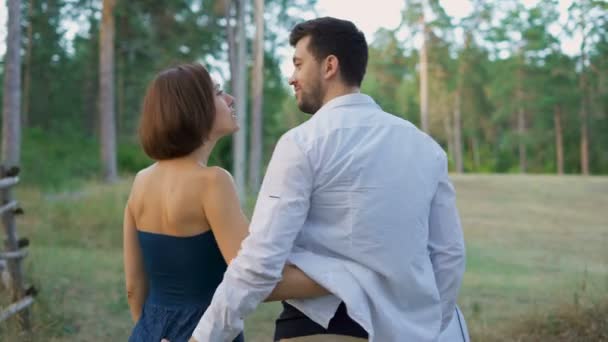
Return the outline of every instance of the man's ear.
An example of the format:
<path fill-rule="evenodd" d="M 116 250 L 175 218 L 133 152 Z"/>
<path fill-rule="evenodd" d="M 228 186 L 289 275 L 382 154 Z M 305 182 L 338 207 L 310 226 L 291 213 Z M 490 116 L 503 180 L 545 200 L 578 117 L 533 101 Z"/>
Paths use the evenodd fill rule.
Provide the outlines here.
<path fill-rule="evenodd" d="M 338 58 L 334 55 L 329 55 L 324 59 L 323 66 L 323 76 L 325 80 L 330 79 L 337 76 L 339 72 L 339 62 Z"/>

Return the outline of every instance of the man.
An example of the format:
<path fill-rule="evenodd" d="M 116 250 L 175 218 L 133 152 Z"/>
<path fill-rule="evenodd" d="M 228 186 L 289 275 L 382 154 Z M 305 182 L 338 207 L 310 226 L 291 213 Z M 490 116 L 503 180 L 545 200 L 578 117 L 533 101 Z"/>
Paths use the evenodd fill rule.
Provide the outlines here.
<path fill-rule="evenodd" d="M 366 70 L 368 50 L 364 35 L 351 22 L 325 17 L 301 23 L 292 30 L 289 43 L 296 48 L 293 59 L 295 70 L 290 79 L 300 110 L 314 115 L 306 122 L 283 135 L 277 144 L 261 188 L 250 226 L 250 234 L 243 244 L 239 255 L 232 261 L 210 305 L 192 336 L 199 342 L 229 341 L 243 329 L 243 318 L 265 299 L 280 279 L 283 266 L 287 261 L 295 265 L 333 294 L 322 298 L 288 301 L 278 322 L 274 340 L 321 341 L 435 341 L 451 320 L 464 269 L 464 244 L 452 186 L 448 178 L 446 154 L 431 138 L 406 121 L 384 112 L 369 96 L 361 94 L 359 89 Z"/>

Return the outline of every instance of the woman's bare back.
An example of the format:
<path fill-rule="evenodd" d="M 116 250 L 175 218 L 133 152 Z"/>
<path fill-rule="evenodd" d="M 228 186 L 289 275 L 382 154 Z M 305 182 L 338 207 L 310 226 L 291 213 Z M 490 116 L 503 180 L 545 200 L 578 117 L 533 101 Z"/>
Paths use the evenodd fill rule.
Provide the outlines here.
<path fill-rule="evenodd" d="M 203 193 L 212 176 L 213 168 L 209 168 L 190 160 L 181 160 L 177 159 L 158 162 L 139 172 L 134 182 L 129 201 L 129 206 L 137 228 L 142 231 L 175 236 L 193 236 L 210 230 L 210 226 L 203 208 Z"/>

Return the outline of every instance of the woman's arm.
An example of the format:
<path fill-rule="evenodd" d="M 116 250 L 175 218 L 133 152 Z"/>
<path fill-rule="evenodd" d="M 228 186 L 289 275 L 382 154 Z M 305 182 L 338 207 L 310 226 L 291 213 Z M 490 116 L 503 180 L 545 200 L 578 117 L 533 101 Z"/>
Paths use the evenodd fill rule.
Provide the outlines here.
<path fill-rule="evenodd" d="M 331 293 L 306 275 L 303 271 L 293 265 L 285 265 L 282 280 L 277 285 L 265 301 L 267 302 L 291 299 L 296 299 L 313 298 L 331 294 Z"/>
<path fill-rule="evenodd" d="M 209 224 L 224 260 L 228 264 L 236 257 L 243 241 L 247 237 L 248 233 L 249 222 L 241 210 L 240 204 L 234 183 L 230 174 L 226 171 L 218 167 L 213 167 L 208 170 L 208 176 L 205 181 L 205 186 L 202 192 L 202 207 Z"/>
<path fill-rule="evenodd" d="M 138 321 L 141 315 L 148 288 L 147 279 L 143 264 L 143 259 L 135 225 L 134 220 L 129 208 L 129 204 L 127 203 L 124 214 L 123 233 L 123 250 L 127 298 L 132 318 L 134 322 Z"/>
<path fill-rule="evenodd" d="M 230 263 L 237 255 L 243 241 L 248 235 L 249 222 L 242 211 L 234 183 L 229 173 L 221 168 L 212 168 L 203 197 L 203 209 L 208 220 L 219 248 L 226 262 Z M 286 265 L 283 271 L 283 278 L 277 285 L 266 301 L 271 301 L 317 297 L 329 294 L 330 293 L 295 266 L 291 265 Z"/>

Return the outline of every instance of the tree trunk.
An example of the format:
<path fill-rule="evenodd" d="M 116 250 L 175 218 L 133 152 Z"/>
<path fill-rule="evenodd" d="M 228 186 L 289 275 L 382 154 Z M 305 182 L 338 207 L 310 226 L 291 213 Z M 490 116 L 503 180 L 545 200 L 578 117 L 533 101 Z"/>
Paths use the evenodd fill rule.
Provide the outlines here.
<path fill-rule="evenodd" d="M 4 165 L 9 167 L 19 165 L 20 161 L 21 129 L 20 125 L 21 95 L 21 58 L 20 54 L 21 48 L 21 9 L 20 0 L 8 0 L 8 31 L 6 39 L 6 50 L 4 67 L 3 114 L 2 143 L 2 157 Z"/>
<path fill-rule="evenodd" d="M 128 123 L 128 116 L 125 110 L 125 90 L 125 77 L 126 71 L 124 66 L 125 64 L 124 58 L 122 54 L 116 54 L 117 70 L 117 83 L 116 81 L 117 89 L 116 95 L 117 97 L 117 115 L 116 128 L 117 136 L 121 136 L 121 132 L 127 132 L 130 131 L 126 128 L 130 126 Z"/>
<path fill-rule="evenodd" d="M 461 113 L 463 85 L 464 81 L 465 73 L 465 62 L 463 58 L 461 58 L 459 68 L 458 83 L 456 92 L 455 96 L 454 111 L 454 156 L 455 168 L 457 173 L 461 173 L 463 172 L 462 129 L 462 122 Z"/>
<path fill-rule="evenodd" d="M 263 151 L 263 115 L 262 111 L 263 107 L 264 53 L 264 0 L 255 0 L 255 20 L 256 30 L 254 44 L 254 63 L 252 79 L 252 108 L 250 153 L 249 176 L 249 186 L 250 190 L 257 192 L 261 183 L 262 151 Z"/>
<path fill-rule="evenodd" d="M 554 109 L 554 124 L 555 128 L 556 148 L 556 154 L 557 172 L 560 176 L 564 174 L 564 166 L 563 143 L 563 133 L 562 128 L 561 107 L 557 104 Z"/>
<path fill-rule="evenodd" d="M 96 39 L 91 39 L 87 43 L 88 47 L 92 52 L 85 62 L 87 66 L 83 72 L 83 85 L 81 91 L 82 96 L 84 100 L 82 106 L 82 113 L 85 113 L 84 117 L 83 128 L 84 132 L 90 136 L 96 137 L 100 134 L 99 123 L 100 119 L 99 110 L 99 58 L 99 48 L 100 44 L 99 37 Z M 98 35 L 94 32 L 99 29 L 91 27 L 88 31 L 92 38 Z M 90 5 L 88 8 L 91 9 Z"/>
<path fill-rule="evenodd" d="M 447 143 L 447 147 L 449 159 L 454 160 L 455 160 L 454 142 L 455 140 L 453 136 L 453 130 L 454 124 L 453 126 L 450 113 L 450 109 L 448 107 L 447 112 L 447 113 L 443 118 L 444 131 L 445 133 Z"/>
<path fill-rule="evenodd" d="M 581 10 L 581 32 L 582 36 L 581 45 L 581 59 L 580 92 L 581 96 L 580 115 L 581 126 L 580 127 L 580 152 L 581 156 L 580 160 L 581 166 L 581 173 L 584 175 L 589 175 L 589 147 L 588 124 L 588 99 L 586 71 L 586 64 L 587 60 L 586 47 L 587 40 L 586 29 L 585 12 Z"/>
<path fill-rule="evenodd" d="M 116 4 L 116 0 L 103 0 L 102 26 L 100 32 L 100 94 L 99 101 L 100 125 L 101 155 L 104 181 L 109 182 L 117 181 L 116 140 L 115 106 L 114 89 L 114 14 L 113 12 Z"/>
<path fill-rule="evenodd" d="M 22 118 L 21 122 L 24 127 L 28 127 L 29 123 L 30 86 L 31 82 L 31 65 L 33 30 L 33 25 L 32 21 L 34 1 L 33 0 L 29 0 L 28 7 L 28 18 L 26 49 L 26 53 L 24 67 L 23 88 L 22 101 L 23 105 L 22 110 Z"/>
<path fill-rule="evenodd" d="M 463 165 L 463 154 L 462 147 L 463 149 L 462 138 L 461 99 L 461 94 L 459 90 L 456 95 L 456 101 L 454 109 L 453 138 L 454 153 L 455 171 L 458 173 L 463 173 L 464 170 Z"/>
<path fill-rule="evenodd" d="M 608 75 L 607 77 L 608 71 L 608 65 L 606 57 L 608 54 L 604 54 L 600 62 L 598 73 L 597 72 L 598 82 L 597 90 L 600 97 L 604 96 L 608 96 L 608 81 L 607 83 Z M 608 118 L 608 109 L 607 102 L 603 101 L 599 101 L 599 105 L 598 110 L 600 114 L 605 118 Z"/>
<path fill-rule="evenodd" d="M 2 138 L 2 162 L 4 167 L 18 166 L 20 162 L 21 128 L 21 46 L 21 0 L 8 0 L 7 7 L 8 12 L 6 46 L 4 65 L 3 103 Z M 13 302 L 23 299 L 25 292 L 22 269 L 22 259 L 9 259 L 7 263 L 10 273 L 12 282 L 11 287 L 11 298 Z M 1 215 L 7 239 L 5 241 L 4 246 L 8 252 L 19 250 L 14 214 Z M 30 312 L 28 308 L 18 314 L 17 318 L 21 328 L 25 330 L 26 334 L 22 339 L 27 341 L 31 341 L 30 328 Z M 0 205 L 5 205 L 12 201 L 12 188 L 1 191 Z M 2 170 L 0 177 L 4 177 L 4 170 Z"/>
<path fill-rule="evenodd" d="M 425 21 L 424 15 L 423 14 L 422 19 L 423 31 L 423 40 L 420 52 L 420 121 L 421 128 L 424 132 L 429 133 L 428 103 L 428 45 L 428 27 Z"/>
<path fill-rule="evenodd" d="M 247 95 L 246 88 L 247 60 L 246 49 L 245 20 L 246 2 L 243 0 L 235 0 L 237 4 L 237 39 L 236 66 L 233 68 L 236 72 L 232 77 L 236 86 L 234 90 L 236 101 L 237 121 L 240 128 L 233 136 L 233 173 L 235 180 L 238 195 L 241 202 L 245 202 L 245 179 L 246 157 L 246 144 L 247 122 L 246 113 Z"/>
<path fill-rule="evenodd" d="M 519 152 L 520 170 L 521 173 L 526 173 L 527 169 L 527 154 L 525 140 L 526 128 L 525 117 L 525 113 L 524 109 L 520 105 L 517 116 L 518 128 L 519 144 L 518 148 Z"/>
<path fill-rule="evenodd" d="M 479 144 L 478 139 L 475 133 L 470 139 L 471 157 L 473 166 L 473 170 L 474 172 L 478 172 L 480 168 L 481 163 L 480 161 L 479 148 Z"/>
<path fill-rule="evenodd" d="M 457 173 L 464 173 L 463 152 L 462 121 L 462 96 L 464 89 L 464 78 L 466 77 L 467 69 L 467 65 L 466 54 L 461 53 L 461 56 L 458 68 L 458 76 L 457 87 L 455 95 L 454 116 L 454 145 L 455 151 L 454 156 L 455 168 Z M 472 39 L 470 32 L 463 32 L 465 45 L 463 51 L 466 51 L 470 46 Z"/>
<path fill-rule="evenodd" d="M 588 125 L 588 115 L 585 98 L 582 101 L 580 113 L 581 126 L 580 127 L 580 135 L 581 171 L 582 175 L 589 175 L 589 148 Z M 583 98 L 587 96 L 586 95 L 583 90 L 582 94 Z"/>
<path fill-rule="evenodd" d="M 236 56 L 237 46 L 235 34 L 235 29 L 232 24 L 233 19 L 232 10 L 234 1 L 230 0 L 224 0 L 224 4 L 226 23 L 226 31 L 228 42 L 228 55 L 230 72 L 231 84 L 231 91 L 234 93 L 237 87 L 236 82 L 236 76 L 237 72 L 236 67 Z"/>
<path fill-rule="evenodd" d="M 518 70 L 517 81 L 517 87 L 516 94 L 518 106 L 517 115 L 517 130 L 519 139 L 519 148 L 518 146 L 519 153 L 520 169 L 520 173 L 527 173 L 527 157 L 526 134 L 526 118 L 524 106 L 523 77 L 523 72 L 521 64 Z M 523 58 L 522 56 L 520 63 L 523 63 Z"/>

